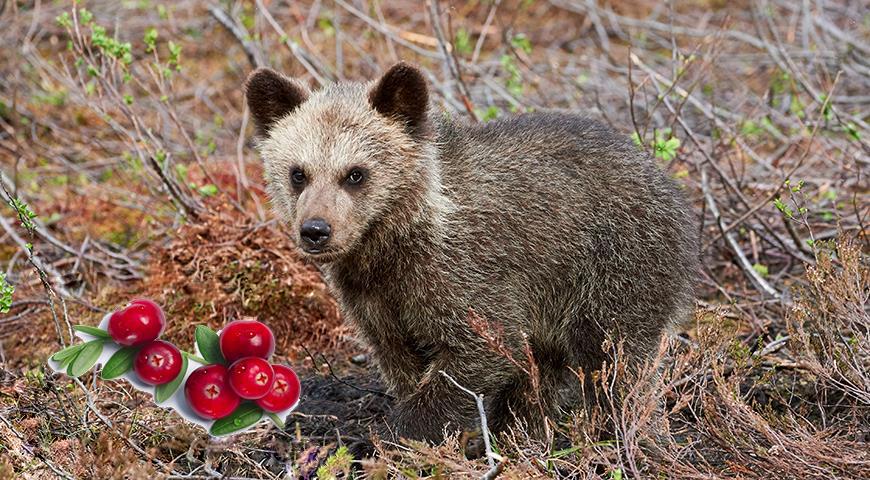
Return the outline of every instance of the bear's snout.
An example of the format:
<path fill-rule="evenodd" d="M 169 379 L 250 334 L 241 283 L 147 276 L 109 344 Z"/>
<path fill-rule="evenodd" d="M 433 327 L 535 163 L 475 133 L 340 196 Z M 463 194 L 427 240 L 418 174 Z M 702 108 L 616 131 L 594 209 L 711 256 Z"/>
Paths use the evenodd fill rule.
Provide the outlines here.
<path fill-rule="evenodd" d="M 328 242 L 330 237 L 331 229 L 330 225 L 323 219 L 319 218 L 312 218 L 303 222 L 300 231 L 300 236 L 302 240 L 302 249 L 310 253 L 315 253 L 321 251 Z"/>

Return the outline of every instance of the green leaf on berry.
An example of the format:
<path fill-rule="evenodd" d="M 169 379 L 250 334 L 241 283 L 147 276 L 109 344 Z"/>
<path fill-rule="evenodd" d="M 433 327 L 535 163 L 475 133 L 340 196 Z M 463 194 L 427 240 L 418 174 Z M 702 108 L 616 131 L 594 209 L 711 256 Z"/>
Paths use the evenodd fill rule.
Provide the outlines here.
<path fill-rule="evenodd" d="M 275 413 L 269 412 L 265 414 L 271 419 L 271 420 L 278 428 L 283 430 L 285 428 L 285 424 L 284 420 Z"/>
<path fill-rule="evenodd" d="M 176 391 L 182 382 L 188 370 L 188 355 L 182 352 L 182 363 L 180 371 L 176 378 L 169 382 L 155 387 L 155 400 L 157 404 L 162 403 L 171 397 Z"/>
<path fill-rule="evenodd" d="M 55 353 L 51 358 L 53 360 L 61 363 L 62 364 L 67 360 L 71 360 L 81 350 L 84 344 L 75 344 L 67 347 Z"/>
<path fill-rule="evenodd" d="M 123 347 L 113 354 L 106 363 L 101 372 L 101 378 L 107 380 L 120 377 L 133 368 L 134 359 L 139 349 L 136 347 Z"/>
<path fill-rule="evenodd" d="M 210 364 L 225 364 L 226 362 L 220 350 L 219 339 L 218 335 L 207 326 L 201 325 L 196 327 L 195 334 L 195 339 L 201 356 Z"/>
<path fill-rule="evenodd" d="M 101 339 L 97 339 L 89 342 L 84 343 L 81 350 L 70 363 L 67 372 L 70 377 L 78 377 L 85 373 L 92 368 L 101 355 L 105 340 Z"/>
<path fill-rule="evenodd" d="M 90 326 L 84 325 L 75 325 L 73 328 L 77 331 L 96 337 L 102 339 L 112 339 L 108 332 L 102 329 Z"/>
<path fill-rule="evenodd" d="M 76 355 L 74 355 L 64 359 L 63 361 L 59 362 L 58 370 L 67 370 L 70 364 L 76 357 Z"/>
<path fill-rule="evenodd" d="M 246 428 L 256 423 L 263 417 L 264 411 L 254 403 L 249 402 L 245 402 L 238 407 L 233 413 L 228 416 L 218 420 L 213 424 L 210 430 L 210 434 L 214 436 L 220 436 L 229 434 Z"/>

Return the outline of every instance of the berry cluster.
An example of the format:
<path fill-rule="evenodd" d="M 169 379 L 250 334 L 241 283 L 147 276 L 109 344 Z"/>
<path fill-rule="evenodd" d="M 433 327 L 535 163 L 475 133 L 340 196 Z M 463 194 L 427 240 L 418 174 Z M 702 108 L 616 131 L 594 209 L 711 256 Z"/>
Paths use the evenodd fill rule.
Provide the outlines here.
<path fill-rule="evenodd" d="M 178 376 L 181 371 L 183 361 L 181 351 L 171 343 L 158 339 L 165 329 L 165 316 L 161 308 L 151 300 L 139 299 L 131 302 L 124 308 L 115 312 L 110 316 L 107 328 L 109 334 L 115 342 L 122 346 L 138 348 L 133 363 L 133 370 L 141 381 L 150 385 L 162 385 L 170 382 Z"/>
<path fill-rule="evenodd" d="M 268 326 L 254 320 L 238 320 L 230 323 L 220 332 L 219 349 L 226 363 L 216 363 L 199 367 L 189 376 L 185 385 L 185 395 L 192 409 L 200 416 L 207 419 L 220 419 L 235 411 L 243 399 L 254 400 L 259 407 L 268 412 L 279 412 L 290 408 L 299 399 L 300 383 L 294 372 L 288 367 L 278 364 L 270 364 L 268 360 L 275 348 L 274 336 Z"/>
<path fill-rule="evenodd" d="M 275 349 L 274 335 L 266 325 L 255 320 L 236 320 L 226 325 L 219 335 L 205 326 L 198 326 L 195 331 L 197 354 L 184 352 L 171 343 L 159 338 L 167 325 L 165 315 L 159 305 L 147 299 L 136 299 L 103 320 L 104 329 L 78 324 L 74 329 L 94 339 L 62 349 L 51 357 L 53 368 L 75 377 L 82 375 L 103 358 L 102 379 L 126 378 L 153 387 L 155 400 L 158 404 L 175 409 L 194 422 L 195 416 L 183 413 L 182 405 L 186 405 L 214 435 L 224 435 L 242 430 L 256 423 L 265 415 L 278 425 L 283 427 L 283 421 L 276 413 L 289 411 L 299 400 L 301 383 L 293 370 L 286 366 L 268 362 Z M 188 374 L 189 360 L 202 365 Z M 104 347 L 114 344 L 114 353 L 103 355 Z M 141 391 L 145 387 L 134 382 Z"/>

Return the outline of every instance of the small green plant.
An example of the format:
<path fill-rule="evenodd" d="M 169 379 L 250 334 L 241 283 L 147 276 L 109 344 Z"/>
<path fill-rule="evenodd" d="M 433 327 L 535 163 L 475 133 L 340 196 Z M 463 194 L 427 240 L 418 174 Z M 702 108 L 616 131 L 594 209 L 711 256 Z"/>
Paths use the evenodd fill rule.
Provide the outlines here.
<path fill-rule="evenodd" d="M 17 198 L 12 197 L 9 202 L 10 206 L 15 210 L 23 227 L 28 230 L 35 230 L 36 226 L 32 220 L 38 216 L 34 213 L 26 203 Z"/>
<path fill-rule="evenodd" d="M 70 16 L 68 12 L 64 12 L 55 18 L 56 22 L 60 27 L 67 28 L 72 28 L 72 21 Z"/>
<path fill-rule="evenodd" d="M 91 12 L 84 8 L 79 9 L 79 15 L 80 21 L 81 23 L 87 25 L 93 22 L 93 16 Z"/>
<path fill-rule="evenodd" d="M 781 137 L 783 135 L 779 128 L 776 127 L 770 119 L 769 117 L 763 117 L 760 121 L 762 127 L 773 135 Z"/>
<path fill-rule="evenodd" d="M 655 139 L 650 143 L 654 156 L 666 162 L 669 162 L 676 158 L 681 143 L 679 139 L 672 135 L 672 131 L 669 127 L 655 131 Z M 636 131 L 631 134 L 631 138 L 634 144 L 640 148 L 644 148 L 644 143 L 639 132 Z"/>
<path fill-rule="evenodd" d="M 511 44 L 513 48 L 520 50 L 527 54 L 531 54 L 532 47 L 531 42 L 525 34 L 516 34 L 511 40 Z"/>
<path fill-rule="evenodd" d="M 330 18 L 326 16 L 321 16 L 317 21 L 317 26 L 326 36 L 330 37 L 335 34 L 335 28 Z"/>
<path fill-rule="evenodd" d="M 146 53 L 150 53 L 156 50 L 156 43 L 158 35 L 158 31 L 153 27 L 146 29 L 143 40 L 146 46 Z"/>
<path fill-rule="evenodd" d="M 667 138 L 661 137 L 662 138 L 657 138 L 654 144 L 654 155 L 668 163 L 675 158 L 676 158 L 677 152 L 681 144 L 679 139 L 672 137 Z"/>
<path fill-rule="evenodd" d="M 774 206 L 784 215 L 790 219 L 794 219 L 794 214 L 792 210 L 784 202 L 781 197 L 774 198 Z"/>
<path fill-rule="evenodd" d="M 734 339 L 729 346 L 729 355 L 736 363 L 741 368 L 746 366 L 751 357 L 751 351 L 749 346 L 737 339 Z"/>
<path fill-rule="evenodd" d="M 631 134 L 631 138 L 634 144 L 638 147 L 642 149 L 643 146 L 643 142 L 640 135 L 637 131 L 636 131 Z"/>
<path fill-rule="evenodd" d="M 471 37 L 468 31 L 464 28 L 459 28 L 456 33 L 454 40 L 453 45 L 457 53 L 461 55 L 468 55 L 472 53 Z"/>
<path fill-rule="evenodd" d="M 45 94 L 39 94 L 35 96 L 35 100 L 40 103 L 51 105 L 57 107 L 63 106 L 66 102 L 67 98 L 67 92 L 63 89 L 49 91 Z"/>
<path fill-rule="evenodd" d="M 168 47 L 170 54 L 167 64 L 170 66 L 174 66 L 177 72 L 181 70 L 180 61 L 180 56 L 182 48 L 181 46 L 171 41 L 168 42 Z"/>
<path fill-rule="evenodd" d="M 797 95 L 795 95 L 789 105 L 789 110 L 791 114 L 797 117 L 802 119 L 806 117 L 805 108 L 804 104 Z"/>
<path fill-rule="evenodd" d="M 111 37 L 106 34 L 106 29 L 100 25 L 91 24 L 91 44 L 99 49 L 102 53 L 118 60 L 124 65 L 128 65 L 132 63 L 133 59 L 131 51 L 133 46 L 128 42 L 120 42 Z"/>
<path fill-rule="evenodd" d="M 780 105 L 782 100 L 779 96 L 787 91 L 792 89 L 792 83 L 790 75 L 785 72 L 780 72 L 773 77 L 769 87 L 772 98 L 772 104 L 775 108 Z"/>
<path fill-rule="evenodd" d="M 759 126 L 755 121 L 751 120 L 746 120 L 742 122 L 740 130 L 743 135 L 750 138 L 755 138 L 759 136 L 763 133 L 764 129 Z"/>
<path fill-rule="evenodd" d="M 316 474 L 317 478 L 323 480 L 335 480 L 339 478 L 348 478 L 354 458 L 349 452 L 346 446 L 341 446 L 331 455 L 327 458 L 326 462 L 317 469 Z"/>
<path fill-rule="evenodd" d="M 855 140 L 856 141 L 860 141 L 860 135 L 857 129 L 857 128 L 853 122 L 849 122 L 844 126 L 849 136 Z"/>
<path fill-rule="evenodd" d="M 8 313 L 12 305 L 13 294 L 15 290 L 14 286 L 13 286 L 7 282 L 5 273 L 0 273 L 0 313 Z"/>
<path fill-rule="evenodd" d="M 176 175 L 182 180 L 186 180 L 187 178 L 188 173 L 188 169 L 187 165 L 180 163 L 176 163 L 178 164 L 175 164 Z"/>
<path fill-rule="evenodd" d="M 800 193 L 804 185 L 804 181 L 800 180 L 797 184 L 793 184 L 788 178 L 784 183 L 784 186 L 788 189 L 795 207 L 797 208 L 797 213 L 803 215 L 809 212 L 807 208 L 799 206 L 795 199 L 794 194 Z M 790 208 L 781 197 L 774 198 L 774 205 L 787 219 L 796 219 L 795 211 Z"/>
<path fill-rule="evenodd" d="M 218 193 L 218 189 L 215 185 L 211 184 L 207 184 L 198 188 L 198 192 L 202 195 L 206 197 L 214 196 Z"/>
<path fill-rule="evenodd" d="M 831 121 L 833 118 L 833 114 L 829 100 L 828 95 L 824 94 L 820 94 L 819 102 L 822 106 L 822 114 L 826 121 Z"/>
<path fill-rule="evenodd" d="M 521 96 L 523 92 L 523 86 L 521 73 L 513 56 L 505 54 L 500 57 L 500 63 L 502 67 L 508 74 L 508 78 L 505 85 L 510 93 L 516 96 Z"/>
<path fill-rule="evenodd" d="M 483 110 L 478 108 L 475 112 L 480 119 L 484 122 L 496 119 L 500 116 L 501 112 L 497 106 L 492 105 Z"/>

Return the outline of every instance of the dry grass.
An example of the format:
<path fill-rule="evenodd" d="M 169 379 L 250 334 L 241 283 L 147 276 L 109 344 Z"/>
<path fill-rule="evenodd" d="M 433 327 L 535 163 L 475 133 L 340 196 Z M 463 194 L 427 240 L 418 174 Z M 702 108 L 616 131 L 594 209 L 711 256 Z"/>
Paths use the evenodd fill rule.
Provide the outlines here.
<path fill-rule="evenodd" d="M 267 478 L 363 475 L 374 477 L 625 478 L 870 478 L 870 345 L 867 182 L 870 31 L 863 2 L 850 0 L 733 2 L 581 1 L 362 2 L 357 0 L 177 2 L 84 2 L 74 9 L 62 2 L 0 0 L 0 166 L 4 194 L 29 206 L 2 210 L 0 253 L 7 281 L 16 287 L 9 313 L 0 316 L 0 478 Z M 494 440 L 499 460 L 465 459 L 462 436 L 436 446 L 375 442 L 376 459 L 352 460 L 337 446 L 361 444 L 389 406 L 368 366 L 353 366 L 349 359 L 360 352 L 314 269 L 300 263 L 266 202 L 240 86 L 252 66 L 264 63 L 313 83 L 371 78 L 399 58 L 420 64 L 431 82 L 436 104 L 457 116 L 480 122 L 526 109 L 563 108 L 586 112 L 637 138 L 686 187 L 701 222 L 703 263 L 695 319 L 662 345 L 658 365 L 633 375 L 622 370 L 618 343 L 611 362 L 596 378 L 604 403 L 551 422 L 553 443 L 535 443 L 521 430 Z M 269 323 L 281 337 L 280 353 L 305 375 L 307 395 L 287 432 L 262 427 L 234 439 L 214 441 L 119 383 L 51 376 L 43 365 L 47 355 L 70 340 L 69 323 L 92 323 L 133 295 L 153 295 L 170 311 L 172 339 L 186 346 L 194 326 L 252 314 Z M 91 21 L 107 29 L 96 36 Z"/>
<path fill-rule="evenodd" d="M 268 224 L 247 220 L 231 207 L 216 205 L 202 215 L 201 221 L 180 227 L 169 244 L 157 251 L 150 274 L 143 284 L 143 295 L 159 299 L 170 318 L 187 320 L 170 323 L 166 336 L 176 342 L 190 341 L 189 323 L 205 323 L 216 329 L 233 319 L 245 316 L 253 316 L 268 324 L 276 335 L 278 351 L 296 357 L 304 346 L 321 350 L 339 348 L 346 339 L 346 328 L 341 325 L 337 307 L 313 266 L 303 265 L 297 256 L 288 238 Z"/>

